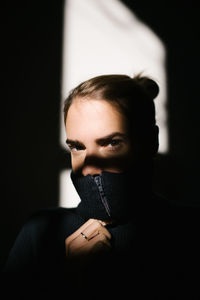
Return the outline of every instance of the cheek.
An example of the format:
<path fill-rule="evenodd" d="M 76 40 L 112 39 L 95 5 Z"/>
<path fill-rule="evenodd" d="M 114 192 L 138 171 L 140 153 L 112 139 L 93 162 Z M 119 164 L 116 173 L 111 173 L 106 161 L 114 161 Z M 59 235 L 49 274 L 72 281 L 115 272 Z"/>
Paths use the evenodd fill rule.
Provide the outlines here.
<path fill-rule="evenodd" d="M 71 158 L 72 168 L 75 173 L 83 164 L 84 162 L 84 155 L 76 154 L 71 154 Z"/>

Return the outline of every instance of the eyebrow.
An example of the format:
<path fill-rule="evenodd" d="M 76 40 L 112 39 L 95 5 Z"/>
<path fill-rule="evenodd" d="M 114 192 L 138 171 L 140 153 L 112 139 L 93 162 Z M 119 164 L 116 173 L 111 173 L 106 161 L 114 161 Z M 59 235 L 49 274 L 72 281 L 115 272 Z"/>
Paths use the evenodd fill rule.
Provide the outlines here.
<path fill-rule="evenodd" d="M 126 134 L 119 132 L 114 132 L 110 134 L 101 138 L 96 139 L 96 142 L 99 144 L 103 143 L 114 138 L 115 137 L 120 137 L 125 139 L 127 138 L 127 134 Z"/>
<path fill-rule="evenodd" d="M 119 132 L 114 132 L 106 136 L 96 139 L 96 143 L 101 144 L 105 142 L 114 138 L 115 137 L 120 137 L 125 139 L 127 138 L 127 134 L 126 134 Z M 84 146 L 84 145 L 81 141 L 69 139 L 67 139 L 65 144 L 76 145 Z"/>

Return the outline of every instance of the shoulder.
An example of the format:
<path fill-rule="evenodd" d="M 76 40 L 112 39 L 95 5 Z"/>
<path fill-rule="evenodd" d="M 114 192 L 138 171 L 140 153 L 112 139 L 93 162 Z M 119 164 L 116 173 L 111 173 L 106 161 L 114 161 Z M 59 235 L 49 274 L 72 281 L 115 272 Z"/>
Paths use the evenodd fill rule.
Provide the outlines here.
<path fill-rule="evenodd" d="M 42 209 L 35 212 L 31 214 L 23 226 L 22 231 L 27 232 L 33 236 L 31 237 L 40 237 L 45 235 L 48 233 L 54 234 L 52 233 L 60 232 L 60 234 L 63 230 L 68 231 L 64 233 L 66 235 L 69 230 L 69 234 L 71 233 L 70 231 L 71 227 L 73 229 L 76 224 L 81 222 L 75 212 L 75 208 L 67 208 L 55 207 L 57 208 L 52 208 Z"/>
<path fill-rule="evenodd" d="M 40 239 L 44 237 L 49 235 L 53 236 L 57 239 L 58 236 L 63 239 L 65 236 L 65 238 L 71 234 L 81 226 L 85 223 L 85 219 L 84 219 L 76 212 L 76 208 L 68 208 L 56 207 L 54 208 L 42 209 L 35 212 L 30 216 L 23 226 L 23 230 L 29 234 L 34 238 L 38 238 Z"/>
<path fill-rule="evenodd" d="M 174 233 L 176 232 L 177 236 L 184 236 L 186 240 L 186 238 L 195 240 L 195 236 L 199 236 L 200 226 L 200 205 L 197 203 L 188 202 L 186 203 L 178 201 L 170 200 L 158 196 L 155 202 L 160 204 L 156 206 L 159 207 L 159 213 L 162 212 L 161 217 L 164 217 L 163 220 L 160 217 L 160 219 L 173 228 Z M 158 213 L 158 208 L 157 211 Z"/>
<path fill-rule="evenodd" d="M 176 201 L 171 199 L 167 199 L 167 198 L 162 196 L 162 195 L 157 194 L 153 194 L 152 206 L 155 207 L 162 209 L 173 215 L 178 215 L 184 217 L 185 215 L 190 216 L 200 216 L 200 204 L 196 203 L 188 202 L 184 202 Z"/>
<path fill-rule="evenodd" d="M 73 219 L 74 214 L 74 209 L 60 208 L 55 207 L 57 208 L 54 208 L 42 209 L 34 212 L 28 216 L 21 228 L 16 238 L 15 245 L 18 244 L 24 244 L 29 245 L 37 243 L 37 241 L 42 240 L 48 233 L 52 233 L 56 231 L 59 231 L 60 228 L 62 228 L 62 224 L 69 223 L 73 223 L 73 220 L 69 222 L 68 219 L 69 221 L 71 215 Z"/>
<path fill-rule="evenodd" d="M 57 207 L 53 207 L 51 208 L 41 209 L 31 214 L 31 217 L 42 217 L 40 216 L 45 217 L 45 216 L 48 217 L 52 217 L 65 215 L 69 214 L 74 213 L 75 209 L 76 208 L 69 208 Z"/>
<path fill-rule="evenodd" d="M 78 215 L 74 213 L 75 209 L 61 208 L 51 208 L 37 211 L 30 216 L 24 224 L 16 238 L 8 256 L 8 259 L 5 266 L 5 271 L 23 271 L 28 270 L 33 271 L 37 269 L 40 270 L 44 265 L 44 267 L 48 266 L 48 261 L 55 265 L 58 264 L 58 261 L 64 252 L 64 244 L 65 238 L 78 228 L 83 222 Z"/>
<path fill-rule="evenodd" d="M 57 208 L 52 208 L 42 209 L 32 213 L 28 218 L 24 225 L 25 226 L 30 228 L 39 227 L 46 225 L 48 225 L 53 222 L 55 222 L 59 220 L 67 218 L 74 213 L 74 209 L 72 209 L 56 207 Z"/>
<path fill-rule="evenodd" d="M 200 211 L 200 203 L 194 203 L 189 201 L 187 202 L 183 202 L 177 201 L 173 199 L 170 199 L 162 195 L 157 193 L 153 193 L 152 196 L 152 200 L 151 204 L 155 206 L 166 208 L 168 208 L 175 211 L 180 211 L 195 212 L 199 213 Z"/>
<path fill-rule="evenodd" d="M 37 211 L 32 213 L 29 217 L 28 221 L 31 223 L 40 222 L 47 222 L 53 220 L 54 220 L 57 218 L 64 218 L 74 213 L 75 212 L 75 208 L 66 208 L 58 207 L 55 207 L 51 208 L 41 209 Z"/>

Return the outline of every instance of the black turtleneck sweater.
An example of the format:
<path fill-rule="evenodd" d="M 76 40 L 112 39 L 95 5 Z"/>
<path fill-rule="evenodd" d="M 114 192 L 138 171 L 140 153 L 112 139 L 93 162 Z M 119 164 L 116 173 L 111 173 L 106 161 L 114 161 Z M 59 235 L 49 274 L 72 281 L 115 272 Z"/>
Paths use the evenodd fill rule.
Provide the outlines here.
<path fill-rule="evenodd" d="M 22 272 L 26 274 L 36 273 L 51 276 L 60 276 L 64 273 L 68 278 L 73 278 L 72 274 L 74 270 L 78 278 L 86 276 L 86 269 L 89 277 L 93 274 L 106 274 L 109 278 L 114 276 L 117 280 L 138 278 L 143 282 L 150 282 L 164 278 L 176 279 L 178 275 L 187 276 L 190 269 L 194 272 L 197 261 L 197 245 L 195 237 L 196 233 L 197 219 L 193 218 L 193 210 L 186 208 L 179 208 L 153 193 L 149 184 L 139 181 L 128 173 L 114 173 L 104 172 L 97 176 L 76 177 L 72 171 L 71 178 L 81 200 L 78 206 L 72 209 L 63 208 L 47 209 L 34 214 L 23 227 L 17 238 L 9 255 L 4 272 Z M 113 220 L 112 224 L 106 226 L 112 236 L 111 240 L 112 250 L 106 255 L 97 257 L 88 268 L 84 269 L 79 268 L 79 263 L 74 265 L 66 261 L 65 252 L 65 239 L 86 222 L 90 218 L 105 220 Z M 188 252 L 188 241 L 193 250 Z"/>

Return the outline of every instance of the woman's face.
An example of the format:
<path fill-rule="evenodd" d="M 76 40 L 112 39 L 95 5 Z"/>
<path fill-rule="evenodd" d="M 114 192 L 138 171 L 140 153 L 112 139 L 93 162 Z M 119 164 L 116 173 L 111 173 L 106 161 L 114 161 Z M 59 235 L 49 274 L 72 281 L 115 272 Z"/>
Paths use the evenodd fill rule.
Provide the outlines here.
<path fill-rule="evenodd" d="M 115 172 L 121 172 L 125 170 L 130 163 L 131 147 L 130 139 L 128 135 L 126 120 L 122 113 L 105 100 L 99 100 L 75 98 L 68 111 L 66 122 L 66 128 L 67 144 L 71 152 L 72 170 L 81 176 L 100 174 L 102 171 Z"/>

